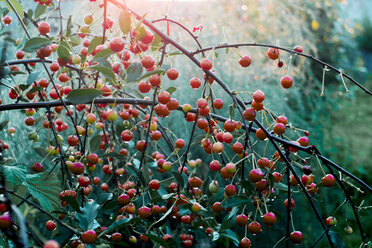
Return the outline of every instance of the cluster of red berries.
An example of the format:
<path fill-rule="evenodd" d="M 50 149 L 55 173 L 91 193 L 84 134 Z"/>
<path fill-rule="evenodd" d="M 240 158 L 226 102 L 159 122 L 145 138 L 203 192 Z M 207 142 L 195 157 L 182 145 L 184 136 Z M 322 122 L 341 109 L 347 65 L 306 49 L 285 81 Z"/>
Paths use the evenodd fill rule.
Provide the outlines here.
<path fill-rule="evenodd" d="M 35 2 L 41 5 L 47 5 L 48 6 L 52 4 L 53 0 L 34 0 Z"/>

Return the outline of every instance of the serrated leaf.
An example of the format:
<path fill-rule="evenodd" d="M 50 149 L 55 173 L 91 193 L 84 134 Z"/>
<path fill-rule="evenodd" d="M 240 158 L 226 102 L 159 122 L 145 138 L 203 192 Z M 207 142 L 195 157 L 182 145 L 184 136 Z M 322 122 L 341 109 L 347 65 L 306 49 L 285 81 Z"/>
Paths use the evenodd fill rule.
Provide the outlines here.
<path fill-rule="evenodd" d="M 8 182 L 13 186 L 15 186 L 22 183 L 22 182 L 26 180 L 27 171 L 26 170 L 24 167 L 16 166 L 3 166 L 4 173 L 6 182 Z"/>
<path fill-rule="evenodd" d="M 138 62 L 133 62 L 135 63 L 131 63 L 129 67 L 126 69 L 127 77 L 127 82 L 130 82 L 138 80 L 141 76 L 143 69 L 142 64 Z"/>
<path fill-rule="evenodd" d="M 87 103 L 91 101 L 102 94 L 103 93 L 99 90 L 95 89 L 74 89 L 76 90 L 72 90 L 68 95 L 66 99 L 72 103 L 75 104 L 83 104 Z"/>
<path fill-rule="evenodd" d="M 79 213 L 82 213 L 80 207 L 78 200 L 72 196 L 65 196 L 64 199 L 71 207 L 74 210 Z"/>
<path fill-rule="evenodd" d="M 101 143 L 101 137 L 100 135 L 96 135 L 91 138 L 90 137 L 89 144 L 89 149 L 91 153 L 93 153 L 98 150 Z"/>
<path fill-rule="evenodd" d="M 39 201 L 40 205 L 44 210 L 49 211 L 57 210 L 60 206 L 60 201 L 59 197 L 60 189 L 60 183 L 58 179 L 56 174 L 52 173 L 44 172 L 45 173 L 31 174 L 26 175 L 26 178 L 22 185 L 27 188 L 28 192 L 36 199 Z"/>
<path fill-rule="evenodd" d="M 44 5 L 37 4 L 36 8 L 35 9 L 34 15 L 34 19 L 36 19 L 40 17 L 40 16 L 46 12 L 47 7 L 48 6 Z"/>
<path fill-rule="evenodd" d="M 47 38 L 43 37 L 35 37 L 26 41 L 22 50 L 26 52 L 34 52 L 39 49 L 42 48 L 43 48 L 48 45 L 50 45 L 51 41 Z"/>
<path fill-rule="evenodd" d="M 79 222 L 80 227 L 84 230 L 86 230 L 91 229 L 98 214 L 98 209 L 101 206 L 94 201 L 90 201 L 92 202 L 87 202 L 83 208 L 81 208 L 81 213 L 76 213 L 75 216 L 76 218 Z"/>
<path fill-rule="evenodd" d="M 123 33 L 123 34 L 127 34 L 131 29 L 131 18 L 130 14 L 126 11 L 122 11 L 119 16 L 119 24 L 120 28 Z"/>
<path fill-rule="evenodd" d="M 174 87 L 170 87 L 165 90 L 170 94 L 170 95 L 176 91 L 178 89 Z"/>

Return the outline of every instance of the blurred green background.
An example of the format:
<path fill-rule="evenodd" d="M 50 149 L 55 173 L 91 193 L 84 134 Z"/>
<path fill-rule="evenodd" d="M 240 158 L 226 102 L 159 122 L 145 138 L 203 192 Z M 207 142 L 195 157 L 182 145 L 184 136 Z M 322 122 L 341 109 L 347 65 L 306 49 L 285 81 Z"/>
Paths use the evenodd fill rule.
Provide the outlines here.
<path fill-rule="evenodd" d="M 127 3 L 140 13 L 148 12 L 149 19 L 167 16 L 183 23 L 188 29 L 203 26 L 198 39 L 203 46 L 213 46 L 222 42 L 234 43 L 247 42 L 256 42 L 274 44 L 290 48 L 299 45 L 304 46 L 304 53 L 313 55 L 330 64 L 342 69 L 368 89 L 372 89 L 372 2 L 368 0 L 302 0 L 262 0 L 174 1 L 173 5 L 166 1 L 144 1 L 132 0 Z M 276 65 L 266 59 L 266 48 L 240 48 L 239 53 L 251 55 L 253 62 L 250 68 L 243 71 L 237 64 L 239 57 L 233 50 L 220 50 L 214 61 L 216 72 L 234 90 L 253 92 L 260 88 L 266 95 L 265 106 L 277 114 L 284 114 L 293 125 L 309 131 L 311 143 L 317 146 L 322 153 L 372 186 L 372 98 L 345 79 L 349 91 L 347 95 L 339 75 L 330 71 L 326 73 L 324 97 L 320 97 L 323 71 L 321 65 L 297 56 L 293 57 L 291 75 L 295 78 L 294 87 L 289 91 L 283 90 L 280 86 L 278 79 L 284 74 L 286 69 L 278 69 Z M 323 217 L 333 214 L 338 218 L 339 223 L 335 230 L 339 233 L 347 247 L 354 248 L 360 246 L 360 236 L 357 230 L 351 235 L 344 234 L 343 229 L 347 224 L 356 227 L 350 206 L 341 208 L 335 213 L 333 211 L 344 199 L 342 192 L 330 192 L 325 191 L 315 198 L 322 211 Z M 30 157 L 37 162 L 37 155 L 26 146 L 33 145 L 31 141 L 23 142 L 31 129 L 23 127 L 23 114 L 14 111 L 10 114 L 0 114 L 0 121 L 11 118 L 8 127 L 17 127 L 17 135 L 11 137 L 5 132 L 0 132 L 0 139 L 5 139 L 15 151 L 25 151 L 17 154 L 17 159 L 26 163 Z M 181 104 L 196 101 L 200 96 L 201 90 L 195 91 L 189 87 L 189 79 L 195 76 L 195 67 L 185 58 L 176 56 L 165 62 L 176 67 L 182 67 L 180 78 L 177 82 L 177 90 L 174 94 Z M 319 234 L 320 226 L 316 221 L 304 197 L 297 199 L 300 211 L 293 211 L 297 227 L 313 237 L 305 240 L 301 247 L 308 247 Z M 83 16 L 93 9 L 80 1 L 64 0 L 62 10 L 66 19 L 71 13 L 76 23 L 82 23 Z M 181 116 L 178 112 L 165 120 L 166 125 L 177 134 L 188 138 L 191 124 L 177 120 Z M 197 49 L 192 39 L 176 26 L 170 25 L 170 35 L 191 50 Z M 277 233 L 269 237 L 261 235 L 252 238 L 252 242 L 263 245 L 253 247 L 271 247 L 281 236 L 284 227 L 277 226 Z M 371 211 L 367 209 L 360 212 L 363 224 L 370 239 L 372 231 Z M 371 204 L 371 197 L 367 197 L 352 187 L 347 187 L 358 205 L 364 200 L 366 205 Z M 225 101 L 225 106 L 230 105 L 229 98 L 214 84 L 213 89 L 216 95 Z M 7 59 L 15 59 L 16 50 L 9 47 Z M 281 58 L 286 66 L 290 55 L 283 52 Z M 6 98 L 8 91 L 5 87 L 1 87 L 1 99 Z M 197 152 L 198 147 L 193 147 L 195 158 L 202 157 L 203 153 Z M 23 0 L 26 9 L 34 5 L 33 1 Z M 109 14 L 114 18 L 118 14 L 115 9 L 110 9 Z M 158 23 L 162 30 L 166 30 L 165 23 Z M 328 247 L 324 241 L 319 247 Z M 225 114 L 221 111 L 216 113 Z"/>

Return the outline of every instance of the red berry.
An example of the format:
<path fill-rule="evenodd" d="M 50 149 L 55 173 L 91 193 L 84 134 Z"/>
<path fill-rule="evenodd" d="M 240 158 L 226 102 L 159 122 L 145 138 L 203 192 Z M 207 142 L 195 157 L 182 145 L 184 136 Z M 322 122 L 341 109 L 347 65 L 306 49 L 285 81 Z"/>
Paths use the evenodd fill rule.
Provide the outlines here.
<path fill-rule="evenodd" d="M 124 45 L 125 45 L 123 40 L 120 38 L 116 37 L 112 39 L 109 44 L 109 48 L 115 53 L 122 51 L 124 49 Z"/>
<path fill-rule="evenodd" d="M 45 22 L 41 22 L 38 26 L 38 29 L 41 35 L 47 35 L 50 31 L 50 27 L 49 23 Z"/>
<path fill-rule="evenodd" d="M 211 61 L 209 59 L 205 58 L 201 60 L 200 65 L 201 69 L 205 70 L 207 71 L 211 69 L 213 65 Z"/>
<path fill-rule="evenodd" d="M 251 63 L 251 58 L 248 56 L 244 56 L 240 58 L 239 63 L 242 67 L 249 67 Z"/>

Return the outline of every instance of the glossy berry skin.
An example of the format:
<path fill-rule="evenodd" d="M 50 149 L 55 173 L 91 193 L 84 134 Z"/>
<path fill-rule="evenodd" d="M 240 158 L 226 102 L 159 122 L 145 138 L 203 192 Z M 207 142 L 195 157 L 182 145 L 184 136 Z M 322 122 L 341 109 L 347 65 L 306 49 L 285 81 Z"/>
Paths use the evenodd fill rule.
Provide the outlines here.
<path fill-rule="evenodd" d="M 260 223 L 256 222 L 258 221 L 255 221 L 251 222 L 248 226 L 248 231 L 254 235 L 257 234 L 259 234 L 262 230 Z"/>
<path fill-rule="evenodd" d="M 10 215 L 7 213 L 6 213 L 0 216 L 0 229 L 3 230 L 9 229 L 11 227 L 12 223 Z"/>
<path fill-rule="evenodd" d="M 242 56 L 239 61 L 239 64 L 243 67 L 245 68 L 250 66 L 252 60 L 251 60 L 250 56 L 244 55 L 246 56 Z"/>
<path fill-rule="evenodd" d="M 201 60 L 200 65 L 201 69 L 205 70 L 207 71 L 211 69 L 213 65 L 211 61 L 209 59 L 205 58 Z"/>
<path fill-rule="evenodd" d="M 321 184 L 326 187 L 330 187 L 334 186 L 335 182 L 335 178 L 332 174 L 328 174 L 324 176 L 321 180 Z"/>
<path fill-rule="evenodd" d="M 254 183 L 255 183 L 261 180 L 264 176 L 263 172 L 259 169 L 252 169 L 249 173 L 249 180 Z"/>
<path fill-rule="evenodd" d="M 267 55 L 271 60 L 275 60 L 279 58 L 279 49 L 275 48 L 269 48 L 267 54 Z"/>
<path fill-rule="evenodd" d="M 278 135 L 281 135 L 285 133 L 286 128 L 284 124 L 280 123 L 276 123 L 273 128 L 273 132 Z"/>
<path fill-rule="evenodd" d="M 195 77 L 196 78 L 192 78 L 190 81 L 190 86 L 194 89 L 198 89 L 201 85 L 201 80 L 199 78 Z"/>
<path fill-rule="evenodd" d="M 259 90 L 258 90 L 254 92 L 253 95 L 253 100 L 256 102 L 263 102 L 265 98 L 265 95 L 263 91 Z"/>
<path fill-rule="evenodd" d="M 293 79 L 289 76 L 287 75 L 282 77 L 280 82 L 283 88 L 287 89 L 292 87 L 293 83 Z"/>
<path fill-rule="evenodd" d="M 111 240 L 114 242 L 120 242 L 122 239 L 123 238 L 121 233 L 117 232 L 115 233 L 113 233 L 111 237 Z"/>
<path fill-rule="evenodd" d="M 176 80 L 178 78 L 179 74 L 178 70 L 174 68 L 170 68 L 167 72 L 167 75 L 170 80 Z"/>
<path fill-rule="evenodd" d="M 125 45 L 123 40 L 120 38 L 116 37 L 112 39 L 109 44 L 110 49 L 115 53 L 122 51 L 124 49 L 124 45 Z"/>
<path fill-rule="evenodd" d="M 44 244 L 43 248 L 60 248 L 60 247 L 57 241 L 53 240 L 49 240 Z"/>
<path fill-rule="evenodd" d="M 160 182 L 158 180 L 154 179 L 155 180 L 151 180 L 149 183 L 149 188 L 153 190 L 159 190 L 160 186 Z"/>
<path fill-rule="evenodd" d="M 50 31 L 50 27 L 49 23 L 45 22 L 41 22 L 38 26 L 38 29 L 41 35 L 47 35 Z"/>
<path fill-rule="evenodd" d="M 95 243 L 95 242 L 97 239 L 97 235 L 95 231 L 93 230 L 89 230 L 85 232 L 82 235 L 82 241 L 87 244 L 91 244 Z"/>
<path fill-rule="evenodd" d="M 288 206 L 289 202 L 287 198 L 284 202 L 285 209 L 286 208 L 290 207 L 290 209 L 293 209 L 295 205 L 295 202 L 293 198 L 291 198 L 290 202 L 290 206 Z"/>
<path fill-rule="evenodd" d="M 326 225 L 331 227 L 332 226 L 336 226 L 337 224 L 337 219 L 335 217 L 331 216 L 329 216 L 326 220 Z"/>
<path fill-rule="evenodd" d="M 151 213 L 151 208 L 144 206 L 138 209 L 138 215 L 142 218 L 144 219 L 150 217 Z"/>
<path fill-rule="evenodd" d="M 276 217 L 274 213 L 270 212 L 267 213 L 262 217 L 263 223 L 269 227 L 273 226 L 276 222 Z"/>
<path fill-rule="evenodd" d="M 47 230 L 52 231 L 54 231 L 56 229 L 56 225 L 54 221 L 50 220 L 49 219 L 46 223 L 46 226 Z"/>
<path fill-rule="evenodd" d="M 243 214 L 239 215 L 238 214 L 235 220 L 236 224 L 240 225 L 238 226 L 243 226 L 247 225 L 249 220 L 247 216 Z"/>
<path fill-rule="evenodd" d="M 293 242 L 295 244 L 300 244 L 303 240 L 303 234 L 299 231 L 295 231 L 291 233 L 289 238 L 291 242 Z"/>
<path fill-rule="evenodd" d="M 4 16 L 2 19 L 3 23 L 6 25 L 7 25 L 11 24 L 12 20 L 12 18 L 11 17 L 7 15 L 8 16 Z"/>
<path fill-rule="evenodd" d="M 245 238 L 241 239 L 240 243 L 240 247 L 245 248 L 249 248 L 251 247 L 251 243 L 250 239 L 246 238 L 248 237 L 243 237 Z"/>
<path fill-rule="evenodd" d="M 75 175 L 80 175 L 84 173 L 84 166 L 83 164 L 79 162 L 76 162 L 72 164 L 70 168 L 71 172 Z"/>

